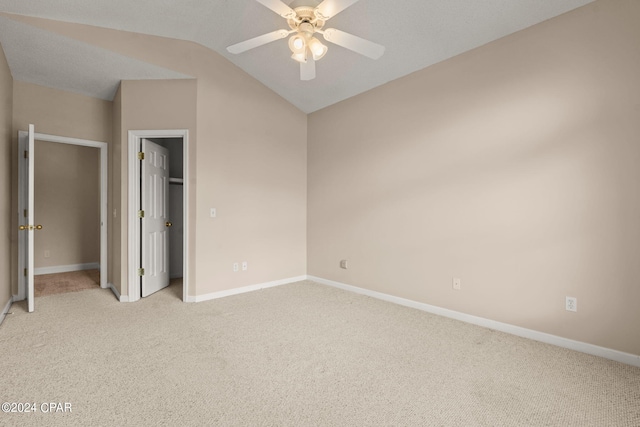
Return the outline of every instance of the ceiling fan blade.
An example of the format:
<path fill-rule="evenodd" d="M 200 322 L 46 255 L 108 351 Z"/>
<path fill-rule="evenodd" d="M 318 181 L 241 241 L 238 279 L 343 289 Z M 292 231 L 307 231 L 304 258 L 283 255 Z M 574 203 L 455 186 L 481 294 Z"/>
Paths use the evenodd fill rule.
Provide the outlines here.
<path fill-rule="evenodd" d="M 241 53 L 254 48 L 258 47 L 276 40 L 285 38 L 291 33 L 286 30 L 278 30 L 276 31 L 259 36 L 227 47 L 227 49 L 230 53 L 237 54 Z"/>
<path fill-rule="evenodd" d="M 312 80 L 316 77 L 315 62 L 312 57 L 308 57 L 306 62 L 300 62 L 300 79 L 304 81 Z"/>
<path fill-rule="evenodd" d="M 360 0 L 325 0 L 316 7 L 316 13 L 320 14 L 325 21 L 332 17 L 336 15 L 353 4 Z"/>
<path fill-rule="evenodd" d="M 372 59 L 377 59 L 381 57 L 385 51 L 385 47 L 343 31 L 331 28 L 323 31 L 320 31 L 325 39 L 330 42 L 361 54 Z"/>
<path fill-rule="evenodd" d="M 285 18 L 292 18 L 296 16 L 296 12 L 280 0 L 255 0 L 257 1 L 266 7 L 270 9 L 281 16 Z"/>

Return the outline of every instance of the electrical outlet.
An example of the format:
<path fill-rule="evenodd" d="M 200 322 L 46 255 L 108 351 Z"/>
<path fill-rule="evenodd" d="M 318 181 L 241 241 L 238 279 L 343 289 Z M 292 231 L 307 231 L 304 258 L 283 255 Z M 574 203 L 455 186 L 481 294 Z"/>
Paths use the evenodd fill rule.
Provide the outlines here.
<path fill-rule="evenodd" d="M 44 258 L 50 258 L 51 255 L 49 250 L 45 250 L 44 253 Z"/>
<path fill-rule="evenodd" d="M 239 270 L 239 263 L 235 262 L 234 264 L 233 262 L 233 270 L 234 272 L 238 272 Z"/>
<path fill-rule="evenodd" d="M 459 278 L 454 277 L 452 281 L 452 286 L 454 290 L 461 290 L 461 279 Z"/>
<path fill-rule="evenodd" d="M 349 268 L 348 267 L 348 261 L 345 259 L 344 259 L 340 261 L 340 268 L 345 269 Z"/>
<path fill-rule="evenodd" d="M 245 261 L 243 262 L 242 263 L 242 271 L 247 271 L 248 269 L 248 263 L 249 262 Z"/>
<path fill-rule="evenodd" d="M 566 302 L 565 309 L 568 311 L 577 312 L 577 298 L 575 297 L 571 297 L 567 296 L 566 298 Z"/>

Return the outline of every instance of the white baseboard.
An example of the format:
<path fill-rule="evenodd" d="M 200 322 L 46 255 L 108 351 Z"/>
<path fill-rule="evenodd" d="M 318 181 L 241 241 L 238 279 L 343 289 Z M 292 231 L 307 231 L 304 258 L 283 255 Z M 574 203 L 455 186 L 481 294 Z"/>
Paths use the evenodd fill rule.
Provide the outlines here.
<path fill-rule="evenodd" d="M 129 302 L 129 300 L 128 296 L 122 296 L 118 290 L 115 287 L 113 283 L 108 283 L 107 286 L 114 294 L 119 301 L 122 302 Z"/>
<path fill-rule="evenodd" d="M 307 279 L 307 276 L 298 276 L 296 277 L 258 284 L 238 288 L 215 292 L 207 294 L 187 297 L 187 302 L 200 302 L 229 296 L 263 289 L 282 285 L 302 281 Z"/>
<path fill-rule="evenodd" d="M 14 299 L 13 297 L 10 297 L 8 301 L 5 306 L 0 313 L 0 325 L 1 325 L 10 309 Z"/>
<path fill-rule="evenodd" d="M 386 301 L 472 324 L 526 338 L 601 357 L 634 366 L 640 367 L 640 356 L 565 338 L 492 320 L 463 313 L 382 293 L 313 276 L 307 276 L 308 280 Z"/>
<path fill-rule="evenodd" d="M 34 268 L 34 275 L 52 274 L 57 273 L 61 273 L 75 271 L 79 271 L 93 269 L 99 269 L 100 267 L 99 261 L 93 263 L 77 264 L 46 267 Z"/>

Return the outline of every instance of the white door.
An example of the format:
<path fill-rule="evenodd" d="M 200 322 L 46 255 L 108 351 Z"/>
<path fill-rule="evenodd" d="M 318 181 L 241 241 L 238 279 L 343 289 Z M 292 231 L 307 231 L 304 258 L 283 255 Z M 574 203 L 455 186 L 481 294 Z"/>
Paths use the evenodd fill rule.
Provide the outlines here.
<path fill-rule="evenodd" d="M 41 229 L 41 225 L 34 226 L 34 160 L 35 156 L 34 143 L 34 125 L 30 124 L 27 132 L 20 132 L 18 140 L 19 146 L 18 154 L 19 176 L 18 188 L 19 192 L 19 254 L 18 265 L 19 289 L 26 290 L 26 296 L 28 303 L 28 312 L 34 312 L 34 234 L 36 230 Z"/>
<path fill-rule="evenodd" d="M 142 285 L 141 296 L 145 297 L 169 285 L 169 236 L 168 229 L 171 225 L 168 218 L 169 166 L 168 150 L 165 148 L 146 139 L 142 139 L 142 146 L 143 158 L 141 162 L 141 239 Z"/>

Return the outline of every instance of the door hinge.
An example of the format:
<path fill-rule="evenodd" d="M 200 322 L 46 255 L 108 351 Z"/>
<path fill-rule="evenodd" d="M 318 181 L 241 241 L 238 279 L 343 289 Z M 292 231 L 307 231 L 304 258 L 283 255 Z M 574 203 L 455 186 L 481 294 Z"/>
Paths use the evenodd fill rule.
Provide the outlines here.
<path fill-rule="evenodd" d="M 138 274 L 139 276 L 143 276 L 144 274 L 144 268 L 139 268 L 138 270 Z"/>
<path fill-rule="evenodd" d="M 28 152 L 26 149 L 24 152 L 24 157 L 25 159 L 28 158 Z"/>
<path fill-rule="evenodd" d="M 144 214 L 144 210 L 139 210 L 138 214 L 138 218 L 144 218 L 145 212 Z"/>
<path fill-rule="evenodd" d="M 27 276 L 28 270 L 27 268 L 24 268 L 24 276 Z"/>
<path fill-rule="evenodd" d="M 138 159 L 140 160 L 144 160 L 144 152 L 139 152 L 138 155 Z"/>
<path fill-rule="evenodd" d="M 26 209 L 24 209 L 24 217 L 27 217 L 28 215 L 28 210 Z"/>

